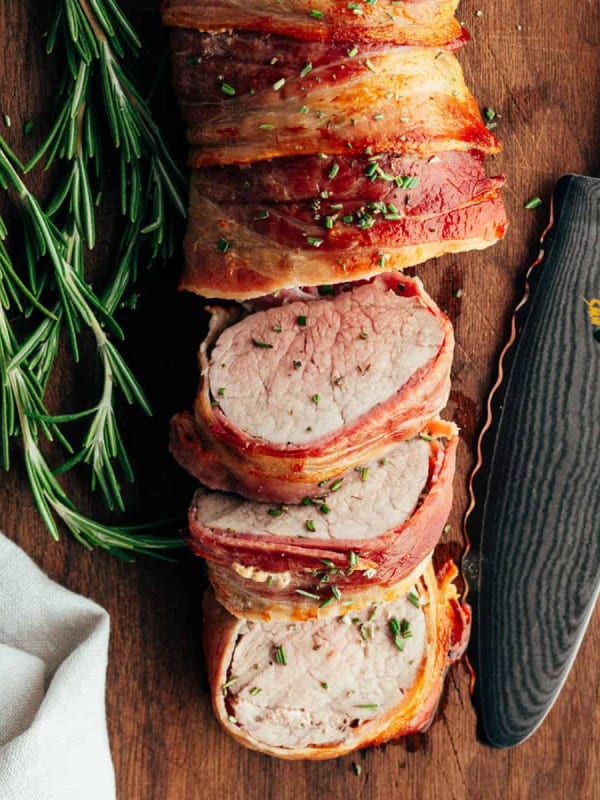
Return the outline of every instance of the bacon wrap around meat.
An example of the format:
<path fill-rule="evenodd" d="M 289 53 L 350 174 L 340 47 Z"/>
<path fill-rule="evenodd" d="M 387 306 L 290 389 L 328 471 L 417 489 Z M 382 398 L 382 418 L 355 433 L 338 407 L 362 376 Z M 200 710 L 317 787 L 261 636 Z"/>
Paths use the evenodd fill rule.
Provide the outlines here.
<path fill-rule="evenodd" d="M 444 407 L 448 398 L 454 343 L 451 323 L 426 293 L 418 279 L 392 273 L 378 277 L 368 284 L 376 292 L 393 292 L 397 297 L 417 298 L 419 306 L 426 309 L 442 332 L 442 340 L 435 356 L 385 401 L 367 409 L 359 418 L 329 434 L 303 445 L 278 444 L 248 435 L 229 420 L 219 408 L 217 387 L 211 387 L 208 379 L 210 352 L 220 335 L 238 316 L 237 311 L 213 308 L 209 332 L 199 351 L 201 380 L 194 411 L 194 419 L 185 413 L 175 416 L 171 428 L 171 450 L 180 464 L 209 488 L 233 491 L 251 499 L 278 502 L 300 502 L 305 496 L 320 494 L 319 484 L 369 460 L 384 456 L 396 442 L 417 436 Z M 313 302 L 328 303 L 331 299 L 321 298 Z"/>
<path fill-rule="evenodd" d="M 453 581 L 457 574 L 456 567 L 449 561 L 435 574 L 432 566 L 428 566 L 417 583 L 426 627 L 425 649 L 415 679 L 410 687 L 400 692 L 400 699 L 398 703 L 382 712 L 373 711 L 371 718 L 364 717 L 348 727 L 340 741 L 299 748 L 289 748 L 265 743 L 253 735 L 253 730 L 240 724 L 232 714 L 230 705 L 233 695 L 224 687 L 233 686 L 237 676 L 231 674 L 230 666 L 248 623 L 232 616 L 216 602 L 212 592 L 206 592 L 204 604 L 204 641 L 213 706 L 217 717 L 228 733 L 245 746 L 279 758 L 321 760 L 340 756 L 366 746 L 378 744 L 426 729 L 432 721 L 442 692 L 445 673 L 451 664 L 461 657 L 466 647 L 470 626 L 470 608 L 459 602 Z M 287 663 L 273 668 L 298 671 L 302 665 Z M 281 646 L 285 648 L 286 634 L 282 632 Z M 260 698 L 268 708 L 268 700 L 263 694 Z M 340 625 L 332 620 L 331 624 Z"/>
<path fill-rule="evenodd" d="M 393 41 L 397 43 L 436 47 L 444 46 L 453 41 L 467 38 L 467 34 L 454 17 L 459 0 L 380 0 L 376 3 L 360 5 L 361 14 L 355 14 L 349 5 L 336 0 L 228 0 L 162 0 L 162 22 L 168 26 L 189 28 L 215 33 L 234 29 L 259 31 L 264 34 L 273 33 L 305 41 Z"/>
<path fill-rule="evenodd" d="M 324 153 L 329 155 L 362 154 L 367 148 L 374 154 L 389 152 L 426 156 L 446 151 L 477 149 L 488 154 L 498 153 L 499 145 L 495 136 L 484 124 L 476 102 L 466 86 L 459 62 L 451 52 L 427 48 L 386 45 L 371 46 L 365 50 L 365 58 L 350 58 L 343 47 L 331 47 L 323 66 L 314 66 L 306 76 L 300 76 L 305 61 L 295 64 L 293 78 L 258 75 L 252 82 L 252 48 L 240 46 L 241 63 L 229 62 L 229 73 L 236 76 L 246 71 L 247 58 L 250 62 L 250 76 L 242 85 L 232 77 L 233 85 L 222 79 L 222 57 L 218 56 L 212 94 L 206 90 L 206 74 L 211 68 L 212 53 L 211 38 L 196 34 L 206 45 L 199 50 L 205 55 L 189 57 L 187 49 L 175 56 L 178 94 L 192 149 L 190 163 L 195 167 L 217 164 L 243 164 L 273 158 Z M 251 89 L 238 95 L 238 86 Z M 249 41 L 256 41 L 256 35 L 249 35 Z"/>
<path fill-rule="evenodd" d="M 208 528 L 199 523 L 197 511 L 206 490 L 200 490 L 193 499 L 188 516 L 189 532 L 188 544 L 194 553 L 207 559 L 210 578 L 218 600 L 235 616 L 260 620 L 303 620 L 326 617 L 364 608 L 368 603 L 388 601 L 407 591 L 438 541 L 451 509 L 457 440 L 456 436 L 444 446 L 440 440 L 431 442 L 430 473 L 418 506 L 411 516 L 392 530 L 376 531 L 367 539 L 324 539 L 278 536 Z M 385 498 L 372 497 L 371 503 L 386 502 Z M 332 584 L 340 593 L 339 600 L 331 589 Z M 312 509 L 305 509 L 305 516 L 312 516 Z M 298 592 L 309 592 L 309 597 Z"/>
<path fill-rule="evenodd" d="M 482 153 L 473 151 L 449 152 L 423 159 L 406 156 L 308 156 L 264 162 L 246 166 L 211 167 L 192 171 L 189 220 L 185 243 L 186 264 L 180 288 L 209 297 L 247 299 L 296 285 L 329 284 L 363 278 L 388 270 L 402 269 L 441 254 L 488 247 L 503 235 L 507 224 L 500 192 L 504 177 L 485 177 Z"/>

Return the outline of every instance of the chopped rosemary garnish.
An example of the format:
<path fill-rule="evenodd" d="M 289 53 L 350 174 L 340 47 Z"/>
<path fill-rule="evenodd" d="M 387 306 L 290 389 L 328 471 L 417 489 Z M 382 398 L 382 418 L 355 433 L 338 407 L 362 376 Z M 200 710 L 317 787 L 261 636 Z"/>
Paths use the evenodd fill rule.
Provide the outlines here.
<path fill-rule="evenodd" d="M 310 519 L 306 519 L 305 526 L 307 530 L 311 532 L 315 532 L 316 528 L 314 520 Z"/>
<path fill-rule="evenodd" d="M 222 688 L 223 693 L 226 693 L 228 688 L 230 687 L 234 684 L 239 680 L 239 676 L 232 676 L 227 682 L 223 684 L 221 688 Z"/>
<path fill-rule="evenodd" d="M 252 687 L 250 690 L 250 695 L 255 696 L 261 693 L 262 689 L 258 687 Z"/>
<path fill-rule="evenodd" d="M 542 206 L 543 202 L 540 197 L 535 196 L 528 199 L 524 204 L 524 209 L 531 210 L 536 209 Z"/>
<path fill-rule="evenodd" d="M 392 635 L 395 646 L 401 651 L 405 650 L 404 649 L 404 643 L 400 624 L 397 619 L 393 616 L 388 623 L 389 629 Z"/>
<path fill-rule="evenodd" d="M 319 595 L 302 589 L 297 589 L 296 588 L 295 593 L 304 597 L 315 600 L 319 600 L 321 599 Z"/>
<path fill-rule="evenodd" d="M 311 62 L 307 62 L 300 72 L 300 77 L 303 78 L 307 76 L 312 70 L 312 64 Z"/>
<path fill-rule="evenodd" d="M 340 479 L 337 479 L 330 485 L 329 490 L 333 492 L 337 491 L 342 487 L 343 483 L 343 478 L 338 478 Z"/>
<path fill-rule="evenodd" d="M 356 708 L 367 709 L 375 709 L 379 707 L 378 704 L 371 703 L 369 704 L 360 704 L 355 706 Z"/>
<path fill-rule="evenodd" d="M 256 347 L 264 349 L 272 349 L 273 345 L 269 343 L 253 338 L 252 341 L 253 345 Z"/>
<path fill-rule="evenodd" d="M 357 566 L 359 562 L 359 558 L 358 554 L 353 551 L 350 551 L 349 556 L 349 562 L 351 566 Z"/>
<path fill-rule="evenodd" d="M 334 598 L 339 602 L 341 599 L 341 590 L 336 585 L 332 585 L 331 588 L 331 592 Z"/>
<path fill-rule="evenodd" d="M 417 608 L 420 608 L 420 604 L 418 595 L 411 591 L 408 595 L 408 599 L 411 604 Z"/>
<path fill-rule="evenodd" d="M 287 660 L 285 652 L 283 647 L 284 646 L 280 645 L 275 648 L 275 660 L 278 665 L 287 665 Z"/>
<path fill-rule="evenodd" d="M 317 394 L 315 394 L 311 396 L 311 401 L 314 405 L 318 406 L 320 400 L 320 396 Z"/>

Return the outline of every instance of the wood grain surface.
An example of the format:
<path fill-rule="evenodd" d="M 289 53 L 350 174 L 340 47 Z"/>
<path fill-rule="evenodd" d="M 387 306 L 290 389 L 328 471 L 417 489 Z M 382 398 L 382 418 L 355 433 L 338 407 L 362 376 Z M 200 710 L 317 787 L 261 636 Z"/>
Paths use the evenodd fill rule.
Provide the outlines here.
<path fill-rule="evenodd" d="M 110 611 L 112 624 L 107 696 L 108 719 L 120 800 L 273 799 L 325 798 L 499 800 L 598 798 L 600 781 L 600 616 L 596 613 L 566 686 L 540 731 L 514 750 L 496 751 L 477 743 L 467 670 L 462 665 L 452 671 L 435 721 L 429 733 L 326 763 L 285 763 L 242 749 L 221 732 L 210 711 L 201 647 L 200 597 L 204 579 L 199 563 L 188 556 L 168 565 L 143 559 L 126 566 L 100 553 L 88 554 L 66 536 L 56 545 L 49 538 L 34 510 L 16 452 L 14 470 L 0 477 L 0 527 L 62 585 L 96 599 Z M 483 402 L 494 380 L 497 356 L 507 335 L 511 312 L 522 291 L 524 271 L 537 254 L 539 236 L 546 224 L 551 188 L 563 172 L 600 175 L 600 3 L 584 0 L 575 5 L 553 0 L 464 0 L 458 14 L 472 32 L 472 41 L 460 54 L 468 83 L 482 106 L 491 106 L 501 115 L 497 131 L 505 149 L 487 168 L 509 176 L 505 197 L 511 224 L 506 239 L 490 251 L 447 257 L 418 269 L 431 295 L 447 310 L 456 327 L 457 342 L 450 413 L 462 428 L 451 531 L 445 539 L 445 550 L 458 557 L 462 551 L 461 520 L 467 505 L 466 481 L 473 462 L 474 439 L 483 421 Z M 149 393 L 156 414 L 150 422 L 131 415 L 126 434 L 135 458 L 138 480 L 130 495 L 131 518 L 149 518 L 185 509 L 193 485 L 171 462 L 166 450 L 168 416 L 190 401 L 195 382 L 194 355 L 202 330 L 201 301 L 175 294 L 177 262 L 167 270 L 145 275 L 139 311 L 122 317 L 128 333 L 128 354 Z M 49 4 L 23 0 L 18 3 L 0 3 L 0 115 L 9 114 L 13 125 L 2 133 L 25 156 L 48 120 L 56 78 L 42 49 Z M 52 387 L 51 407 L 60 397 L 83 409 L 89 402 L 90 381 L 59 366 Z M 160 69 L 166 45 L 158 30 L 157 2 L 126 2 L 140 28 L 147 30 Z M 101 506 L 88 497 L 85 484 L 72 475 L 67 486 L 84 509 L 101 514 Z M 177 140 L 176 112 L 168 96 L 160 105 L 164 123 Z M 110 248 L 106 243 L 95 256 L 98 269 L 110 268 Z M 537 193 L 546 201 L 540 210 L 525 211 L 523 201 Z M 34 132 L 21 140 L 22 124 L 31 118 Z M 352 769 L 353 762 L 363 767 L 359 777 Z"/>

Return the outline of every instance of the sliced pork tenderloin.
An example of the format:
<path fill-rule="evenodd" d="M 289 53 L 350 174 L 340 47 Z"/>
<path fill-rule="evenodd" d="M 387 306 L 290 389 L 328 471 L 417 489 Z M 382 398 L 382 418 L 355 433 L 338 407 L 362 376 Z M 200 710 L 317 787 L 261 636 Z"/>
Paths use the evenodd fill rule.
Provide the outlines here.
<path fill-rule="evenodd" d="M 236 311 L 215 308 L 208 336 L 200 350 L 201 385 L 195 404 L 193 425 L 189 416 L 178 416 L 173 420 L 171 446 L 175 458 L 209 488 L 235 491 L 248 498 L 277 502 L 298 502 L 308 495 L 320 495 L 324 483 L 369 460 L 381 458 L 399 441 L 416 436 L 445 405 L 448 395 L 454 342 L 451 324 L 426 293 L 419 280 L 392 273 L 318 299 L 286 303 L 254 313 L 232 324 Z"/>
<path fill-rule="evenodd" d="M 462 655 L 467 641 L 470 622 L 469 607 L 459 604 L 453 580 L 457 570 L 448 563 L 436 577 L 430 565 L 404 597 L 335 619 L 299 623 L 253 622 L 232 617 L 207 592 L 204 614 L 204 638 L 214 710 L 220 722 L 238 742 L 253 749 L 285 759 L 327 759 L 427 728 L 437 708 L 447 667 Z"/>
<path fill-rule="evenodd" d="M 236 495 L 198 490 L 189 511 L 189 544 L 193 552 L 208 559 L 209 574 L 218 600 L 235 616 L 260 620 L 303 620 L 337 615 L 350 608 L 358 611 L 370 602 L 388 600 L 405 590 L 406 580 L 414 581 L 414 572 L 423 572 L 422 562 L 427 560 L 440 537 L 450 511 L 457 439 L 428 441 L 418 438 L 399 443 L 385 459 L 365 464 L 323 487 L 324 496 L 295 505 L 273 505 L 245 500 Z"/>

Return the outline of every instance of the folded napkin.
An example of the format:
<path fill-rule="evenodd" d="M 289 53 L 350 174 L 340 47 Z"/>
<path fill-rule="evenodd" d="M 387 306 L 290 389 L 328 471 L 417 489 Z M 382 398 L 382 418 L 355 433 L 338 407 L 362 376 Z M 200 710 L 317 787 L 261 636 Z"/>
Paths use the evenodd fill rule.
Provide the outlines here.
<path fill-rule="evenodd" d="M 104 696 L 109 630 L 109 614 L 96 604 L 64 589 L 46 577 L 19 548 L 0 534 L 0 799 L 5 800 L 114 800 L 115 783 L 107 733 Z"/>

